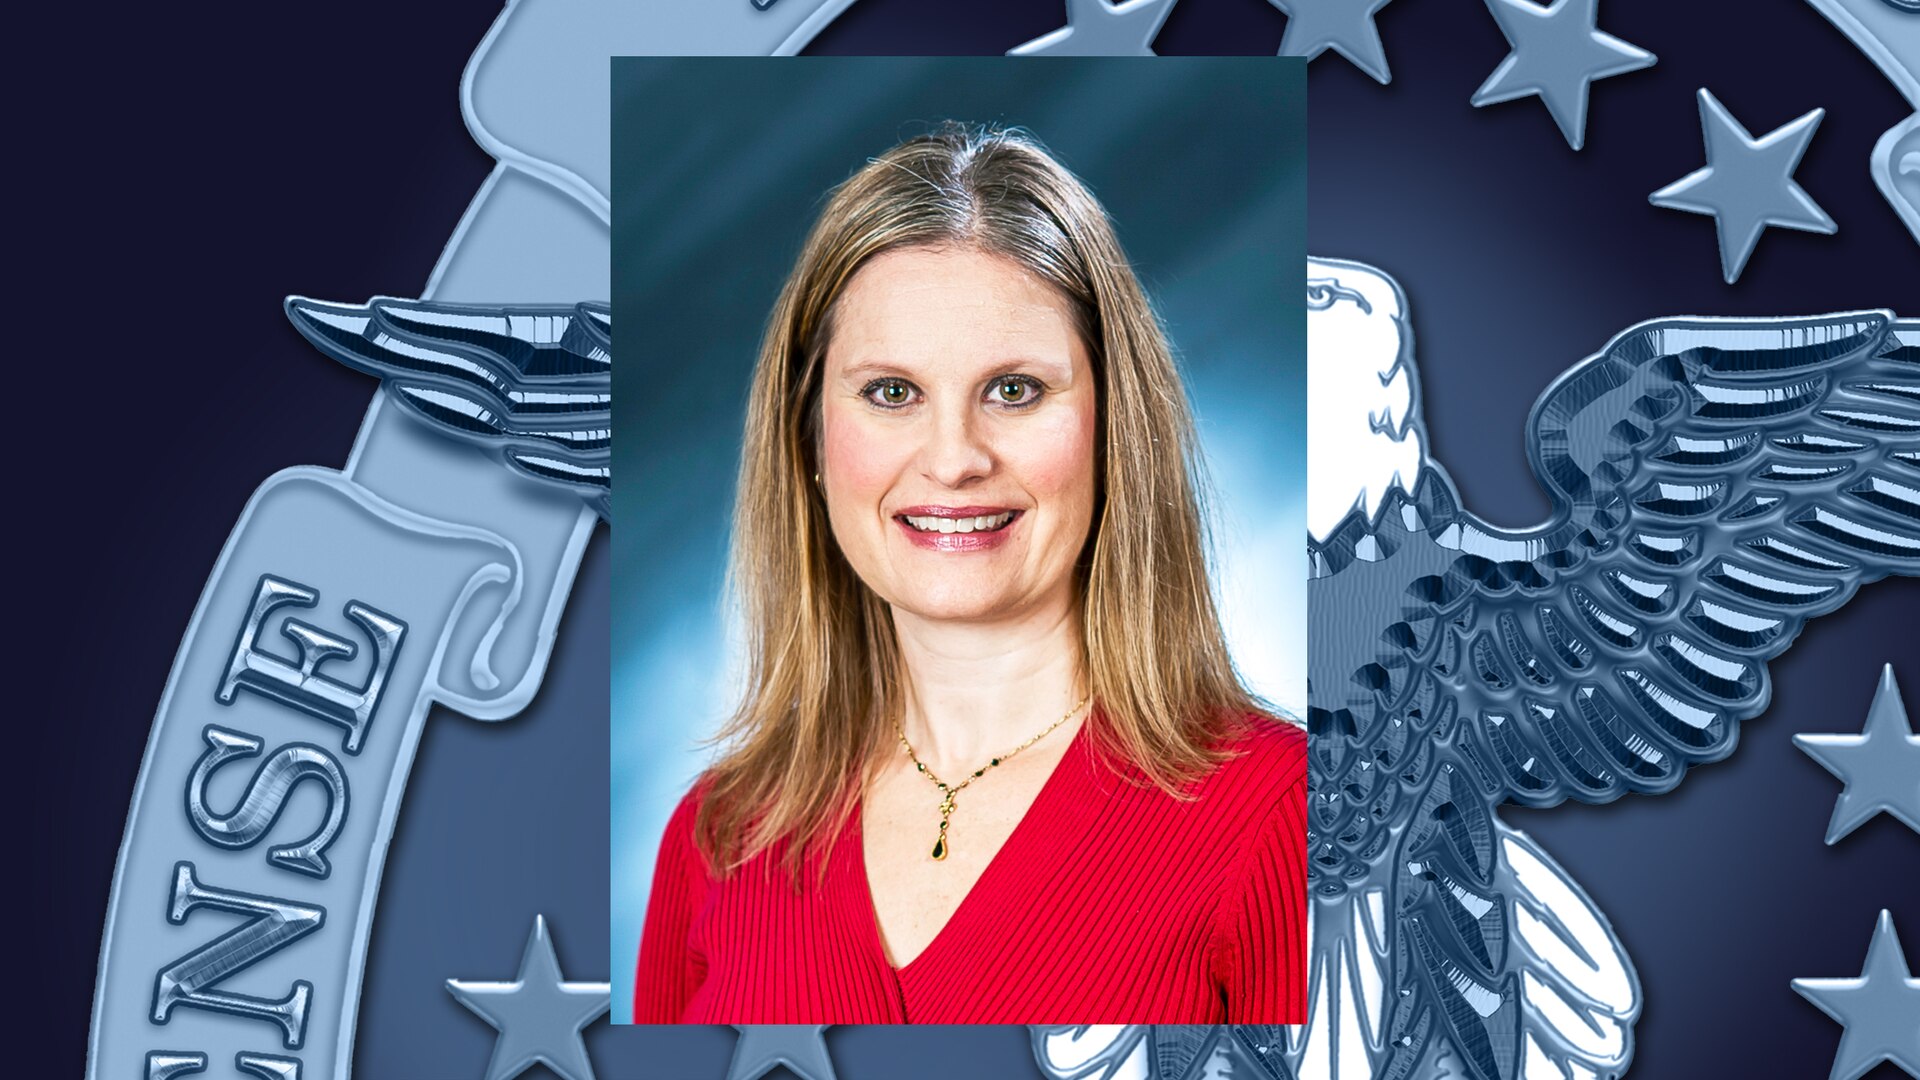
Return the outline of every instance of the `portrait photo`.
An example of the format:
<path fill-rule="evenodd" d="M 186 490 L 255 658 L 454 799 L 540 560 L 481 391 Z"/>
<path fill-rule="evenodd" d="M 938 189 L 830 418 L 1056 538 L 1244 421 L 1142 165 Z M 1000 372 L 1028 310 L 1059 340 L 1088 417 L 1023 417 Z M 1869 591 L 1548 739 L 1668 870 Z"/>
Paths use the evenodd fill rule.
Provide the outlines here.
<path fill-rule="evenodd" d="M 1304 64 L 1273 58 L 620 58 L 613 60 L 612 303 L 622 359 L 614 372 L 610 772 L 613 1017 L 637 1023 L 1298 1023 L 1306 1017 L 1306 149 Z"/>

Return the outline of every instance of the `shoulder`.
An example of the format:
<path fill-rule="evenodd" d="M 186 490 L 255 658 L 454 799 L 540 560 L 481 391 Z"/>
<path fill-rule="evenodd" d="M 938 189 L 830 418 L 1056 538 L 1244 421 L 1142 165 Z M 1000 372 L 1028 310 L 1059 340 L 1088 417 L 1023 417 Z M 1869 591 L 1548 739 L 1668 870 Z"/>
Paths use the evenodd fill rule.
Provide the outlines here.
<path fill-rule="evenodd" d="M 1304 785 L 1307 768 L 1307 734 L 1301 726 L 1261 713 L 1249 713 L 1240 719 L 1239 729 L 1217 746 L 1230 756 L 1201 782 L 1203 798 L 1210 793 L 1231 793 L 1243 795 L 1271 794 L 1275 799 L 1292 788 Z"/>
<path fill-rule="evenodd" d="M 679 800 L 669 819 L 667 830 L 669 834 L 684 831 L 690 835 L 693 829 L 701 806 L 711 786 L 710 776 L 703 773 L 694 782 Z"/>
<path fill-rule="evenodd" d="M 1303 829 L 1307 781 L 1307 735 L 1300 726 L 1262 714 L 1248 714 L 1230 736 L 1215 746 L 1228 756 L 1193 787 L 1192 814 L 1208 835 L 1227 845 L 1242 848 L 1263 843 L 1276 831 Z"/>
<path fill-rule="evenodd" d="M 703 773 L 680 799 L 668 820 L 660 842 L 660 857 L 662 864 L 670 860 L 681 865 L 690 873 L 705 873 L 705 861 L 698 851 L 697 826 L 700 809 L 711 786 L 710 777 Z"/>
<path fill-rule="evenodd" d="M 1262 714 L 1250 713 L 1238 718 L 1226 734 L 1217 736 L 1211 747 L 1222 757 L 1212 768 L 1173 791 L 1152 782 L 1135 764 L 1120 765 L 1120 780 L 1106 786 L 1115 801 L 1108 811 L 1164 831 L 1213 850 L 1245 844 L 1283 819 L 1302 820 L 1306 798 L 1306 732 L 1297 725 Z"/>
<path fill-rule="evenodd" d="M 1245 729 L 1221 747 L 1235 754 L 1208 778 L 1200 801 L 1211 804 L 1209 816 L 1216 834 L 1238 851 L 1225 886 L 1235 895 L 1263 894 L 1284 877 L 1291 881 L 1294 871 L 1281 871 L 1282 867 L 1302 868 L 1306 827 L 1307 735 L 1302 726 L 1262 714 L 1251 714 L 1245 718 Z"/>

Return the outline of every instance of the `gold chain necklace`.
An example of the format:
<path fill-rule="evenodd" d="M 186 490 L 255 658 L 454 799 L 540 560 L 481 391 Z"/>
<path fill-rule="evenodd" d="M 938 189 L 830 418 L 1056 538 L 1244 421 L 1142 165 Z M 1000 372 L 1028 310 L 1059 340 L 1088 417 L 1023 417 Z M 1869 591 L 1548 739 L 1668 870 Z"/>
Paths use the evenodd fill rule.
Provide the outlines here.
<path fill-rule="evenodd" d="M 985 772 L 1018 754 L 1058 728 L 1090 701 L 1090 693 L 1073 706 L 1058 720 L 1014 749 L 992 759 L 957 785 L 951 785 L 939 779 L 918 757 L 906 736 L 899 720 L 894 721 L 899 740 L 919 772 L 923 774 L 940 789 L 942 795 L 939 835 L 930 853 L 932 860 L 943 861 L 949 850 L 946 837 L 956 795 L 982 776 Z"/>

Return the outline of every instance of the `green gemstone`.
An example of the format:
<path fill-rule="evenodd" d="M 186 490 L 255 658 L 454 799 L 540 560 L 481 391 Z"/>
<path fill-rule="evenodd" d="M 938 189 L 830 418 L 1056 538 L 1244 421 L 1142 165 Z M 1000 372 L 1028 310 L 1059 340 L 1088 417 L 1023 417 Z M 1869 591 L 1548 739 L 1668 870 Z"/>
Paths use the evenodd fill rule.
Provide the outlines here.
<path fill-rule="evenodd" d="M 990 766 L 996 766 L 1001 763 L 999 758 L 993 758 L 990 762 Z"/>
<path fill-rule="evenodd" d="M 984 768 L 980 770 L 977 770 L 973 775 L 976 779 L 982 776 L 985 770 Z"/>
<path fill-rule="evenodd" d="M 936 842 L 931 851 L 931 858 L 937 861 L 942 860 L 946 857 L 947 849 L 943 831 L 941 836 Z"/>
<path fill-rule="evenodd" d="M 921 763 L 916 763 L 917 769 L 922 772 L 926 772 L 926 766 Z"/>

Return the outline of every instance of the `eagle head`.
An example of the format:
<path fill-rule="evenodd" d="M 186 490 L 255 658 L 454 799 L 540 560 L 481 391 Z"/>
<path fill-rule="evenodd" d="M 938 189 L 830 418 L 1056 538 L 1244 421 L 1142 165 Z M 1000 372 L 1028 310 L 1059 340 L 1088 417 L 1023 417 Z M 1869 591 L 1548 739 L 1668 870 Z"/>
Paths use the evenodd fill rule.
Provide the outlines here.
<path fill-rule="evenodd" d="M 1404 295 L 1392 277 L 1360 263 L 1309 258 L 1307 287 L 1309 384 L 1308 441 L 1308 532 L 1315 541 L 1324 541 L 1355 508 L 1372 518 L 1390 487 L 1413 488 L 1425 460 L 1418 420 L 1417 380 Z"/>

